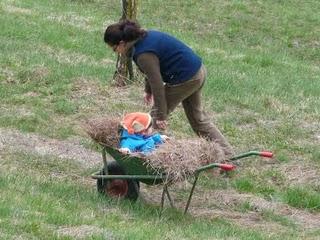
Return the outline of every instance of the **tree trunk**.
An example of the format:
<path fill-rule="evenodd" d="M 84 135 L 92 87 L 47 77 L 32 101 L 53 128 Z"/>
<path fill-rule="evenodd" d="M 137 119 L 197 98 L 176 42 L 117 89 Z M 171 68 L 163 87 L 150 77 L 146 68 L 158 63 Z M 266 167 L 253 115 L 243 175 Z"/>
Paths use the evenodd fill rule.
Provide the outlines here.
<path fill-rule="evenodd" d="M 132 63 L 131 52 L 126 55 L 122 54 L 118 54 L 117 62 L 116 65 L 116 69 L 117 69 L 114 75 L 113 79 L 117 87 L 118 86 L 123 86 L 127 85 L 128 82 L 133 80 L 134 75 L 133 72 L 133 67 Z M 122 15 L 121 20 L 126 20 L 124 19 L 132 20 L 136 20 L 137 10 L 137 4 L 138 0 L 122 0 Z"/>

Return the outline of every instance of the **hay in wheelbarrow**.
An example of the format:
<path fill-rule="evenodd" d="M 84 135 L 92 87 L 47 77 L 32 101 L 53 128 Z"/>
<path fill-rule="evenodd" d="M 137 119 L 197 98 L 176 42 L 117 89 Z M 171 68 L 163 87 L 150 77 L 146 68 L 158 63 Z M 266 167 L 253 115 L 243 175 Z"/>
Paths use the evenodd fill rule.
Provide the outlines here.
<path fill-rule="evenodd" d="M 179 181 L 184 180 L 190 176 L 192 176 L 199 167 L 213 163 L 223 162 L 225 159 L 224 149 L 216 142 L 208 141 L 202 138 L 184 139 L 174 139 L 172 138 L 158 147 L 157 149 L 147 155 L 138 154 L 144 160 L 146 165 L 151 168 L 160 173 L 165 172 L 170 180 L 171 181 Z M 84 126 L 86 131 L 93 140 L 99 144 L 115 148 L 119 148 L 120 136 L 119 137 L 120 118 L 116 117 L 101 117 L 103 118 L 98 118 L 87 121 Z"/>
<path fill-rule="evenodd" d="M 118 148 L 120 143 L 120 138 L 119 131 L 121 126 L 120 125 L 120 117 L 114 116 L 110 116 L 106 117 L 101 117 L 88 120 L 83 124 L 83 127 L 89 136 L 96 142 L 103 145 L 109 146 L 114 148 Z"/>
<path fill-rule="evenodd" d="M 163 171 L 167 174 L 170 181 L 178 181 L 186 179 L 190 176 L 194 175 L 195 171 L 201 167 L 207 165 L 211 163 L 219 163 L 225 161 L 225 155 L 222 147 L 218 144 L 214 142 L 205 140 L 204 138 L 195 138 L 193 139 L 183 139 L 168 141 L 165 143 L 160 145 L 156 150 L 149 154 L 144 156 L 146 163 L 156 171 Z"/>

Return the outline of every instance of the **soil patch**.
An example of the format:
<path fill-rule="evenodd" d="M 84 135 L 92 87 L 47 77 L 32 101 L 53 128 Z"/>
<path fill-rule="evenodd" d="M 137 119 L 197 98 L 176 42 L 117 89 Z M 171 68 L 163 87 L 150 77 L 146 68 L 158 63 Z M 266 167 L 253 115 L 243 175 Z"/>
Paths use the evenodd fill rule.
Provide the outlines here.
<path fill-rule="evenodd" d="M 61 140 L 47 138 L 34 134 L 26 133 L 22 133 L 16 130 L 6 129 L 0 128 L 0 151 L 6 149 L 10 151 L 21 151 L 29 153 L 38 154 L 42 156 L 49 155 L 55 156 L 61 159 L 70 159 L 75 161 L 89 168 L 101 163 L 102 162 L 100 154 L 91 150 L 87 149 L 80 144 L 80 140 L 75 139 L 65 140 L 61 141 Z"/>
<path fill-rule="evenodd" d="M 274 231 L 279 233 L 284 228 L 283 224 L 265 218 L 263 214 L 267 211 L 274 213 L 275 216 L 283 217 L 294 224 L 298 227 L 305 230 L 315 230 L 320 228 L 320 213 L 312 213 L 291 207 L 286 204 L 268 201 L 260 197 L 248 194 L 242 194 L 232 190 L 209 190 L 196 187 L 188 212 L 195 216 L 211 218 L 224 218 L 242 226 L 253 227 L 273 232 Z M 171 196 L 174 200 L 174 206 L 182 210 L 184 209 L 188 199 L 188 195 L 180 193 L 190 192 L 191 184 L 183 182 L 183 183 L 173 185 L 169 189 Z M 143 200 L 160 206 L 162 189 L 162 186 L 147 186 L 142 184 L 141 189 L 141 196 Z M 250 210 L 242 211 L 240 206 L 249 203 L 250 205 Z M 166 207 L 170 207 L 169 202 L 166 198 Z"/>

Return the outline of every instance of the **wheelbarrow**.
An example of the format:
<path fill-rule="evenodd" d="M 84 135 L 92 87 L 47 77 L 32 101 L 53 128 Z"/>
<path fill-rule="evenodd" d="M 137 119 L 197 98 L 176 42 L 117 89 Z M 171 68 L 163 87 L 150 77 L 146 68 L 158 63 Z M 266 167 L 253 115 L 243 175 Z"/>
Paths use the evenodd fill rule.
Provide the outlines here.
<path fill-rule="evenodd" d="M 140 182 L 149 185 L 163 184 L 163 189 L 161 199 L 161 211 L 162 211 L 166 194 L 172 208 L 173 206 L 174 208 L 172 199 L 169 193 L 168 186 L 170 182 L 166 173 L 160 171 L 160 173 L 146 165 L 144 162 L 143 156 L 123 154 L 117 149 L 107 146 L 103 146 L 102 153 L 103 163 L 104 165 L 102 170 L 92 175 L 92 178 L 97 180 L 97 191 L 109 197 L 114 198 L 127 199 L 134 201 L 139 197 Z M 225 171 L 231 171 L 235 169 L 236 165 L 231 162 L 233 161 L 251 156 L 259 156 L 271 158 L 274 155 L 270 152 L 265 151 L 261 152 L 257 151 L 251 151 L 234 156 L 229 159 L 229 163 L 212 163 L 201 167 L 196 170 L 193 175 L 193 184 L 183 213 L 187 213 L 198 178 L 201 173 L 209 169 L 218 168 Z M 113 159 L 114 160 L 107 160 L 107 152 Z"/>

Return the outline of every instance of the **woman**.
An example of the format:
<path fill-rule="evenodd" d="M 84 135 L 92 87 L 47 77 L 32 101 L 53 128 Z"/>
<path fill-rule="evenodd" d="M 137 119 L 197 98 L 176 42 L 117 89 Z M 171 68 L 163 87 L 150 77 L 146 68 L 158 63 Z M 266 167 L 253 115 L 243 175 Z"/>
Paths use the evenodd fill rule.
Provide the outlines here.
<path fill-rule="evenodd" d="M 181 102 L 191 127 L 197 135 L 219 143 L 225 150 L 226 156 L 231 156 L 233 151 L 230 145 L 224 137 L 211 121 L 202 108 L 201 103 L 201 90 L 206 78 L 206 70 L 200 57 L 195 54 L 189 47 L 177 39 L 165 33 L 152 30 L 144 30 L 135 22 L 124 20 L 107 27 L 104 36 L 104 41 L 116 52 L 122 54 L 132 54 L 133 59 L 139 68 L 146 76 L 146 82 L 144 98 L 146 103 L 154 102 L 151 113 L 154 121 L 155 127 L 162 129 L 167 128 L 167 122 L 168 116 Z"/>

